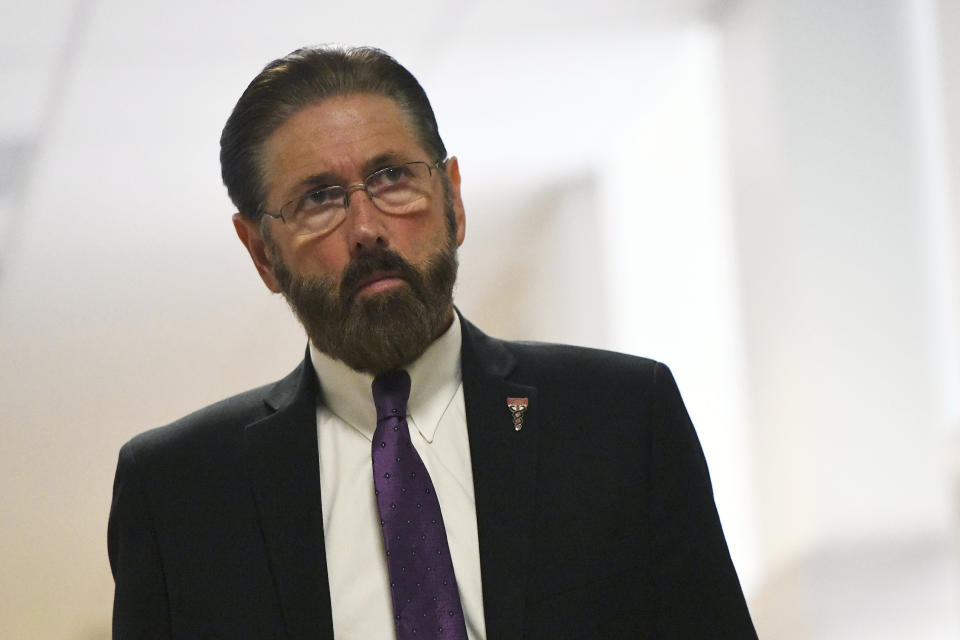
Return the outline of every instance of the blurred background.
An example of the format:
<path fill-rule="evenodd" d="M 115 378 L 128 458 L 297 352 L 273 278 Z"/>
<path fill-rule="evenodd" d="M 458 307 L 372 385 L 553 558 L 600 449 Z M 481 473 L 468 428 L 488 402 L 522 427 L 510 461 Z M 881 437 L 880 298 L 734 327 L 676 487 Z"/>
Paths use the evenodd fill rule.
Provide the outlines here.
<path fill-rule="evenodd" d="M 960 638 L 959 537 L 960 446 L 960 3 L 950 0 L 685 0 L 314 2 L 55 0 L 29 3 L 0 0 L 0 638 L 107 639 L 113 586 L 106 555 L 106 524 L 117 451 L 132 436 L 228 395 L 279 378 L 299 362 L 306 339 L 283 302 L 263 288 L 230 225 L 231 207 L 219 179 L 218 134 L 237 97 L 265 63 L 303 44 L 335 41 L 384 47 L 415 73 L 432 99 L 446 145 L 460 160 L 468 224 L 456 300 L 466 315 L 492 335 L 583 344 L 655 357 L 671 365 L 703 443 L 728 541 L 762 639 Z"/>

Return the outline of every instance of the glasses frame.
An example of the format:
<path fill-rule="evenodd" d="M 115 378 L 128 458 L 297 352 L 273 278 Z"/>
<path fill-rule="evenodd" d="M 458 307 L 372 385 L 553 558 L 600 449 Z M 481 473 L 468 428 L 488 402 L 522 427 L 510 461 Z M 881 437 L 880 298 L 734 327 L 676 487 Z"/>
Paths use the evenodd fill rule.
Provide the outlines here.
<path fill-rule="evenodd" d="M 285 224 L 291 224 L 284 216 L 282 211 L 290 205 L 300 201 L 317 191 L 338 188 L 344 190 L 342 208 L 344 216 L 349 209 L 349 198 L 352 193 L 362 189 L 377 209 L 386 215 L 405 215 L 403 214 L 394 214 L 384 211 L 378 206 L 375 198 L 370 192 L 368 185 L 376 176 L 399 167 L 421 164 L 427 167 L 428 177 L 432 178 L 434 169 L 442 170 L 449 158 L 443 158 L 432 163 L 425 161 L 413 161 L 394 164 L 376 170 L 367 175 L 362 182 L 345 185 L 333 185 L 319 189 L 310 189 L 301 195 L 283 204 L 277 214 L 265 209 L 263 201 L 258 208 L 258 213 L 280 220 Z M 327 229 L 315 232 L 322 234 L 330 231 L 338 226 L 342 221 L 342 219 Z"/>

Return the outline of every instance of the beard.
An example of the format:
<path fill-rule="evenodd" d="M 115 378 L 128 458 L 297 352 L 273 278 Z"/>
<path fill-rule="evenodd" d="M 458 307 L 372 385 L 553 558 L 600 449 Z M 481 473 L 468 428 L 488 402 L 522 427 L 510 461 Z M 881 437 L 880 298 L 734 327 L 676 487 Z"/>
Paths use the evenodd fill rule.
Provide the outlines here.
<path fill-rule="evenodd" d="M 455 238 L 448 234 L 447 243 L 420 266 L 414 266 L 397 253 L 386 249 L 377 249 L 357 256 L 345 269 L 338 288 L 331 279 L 322 277 L 305 277 L 292 273 L 283 262 L 275 248 L 268 245 L 271 264 L 285 298 L 317 349 L 357 370 L 375 375 L 405 366 L 416 360 L 448 326 L 452 316 L 452 295 L 458 267 Z M 366 278 L 378 271 L 396 272 L 407 284 L 380 293 L 357 297 L 358 288 Z"/>

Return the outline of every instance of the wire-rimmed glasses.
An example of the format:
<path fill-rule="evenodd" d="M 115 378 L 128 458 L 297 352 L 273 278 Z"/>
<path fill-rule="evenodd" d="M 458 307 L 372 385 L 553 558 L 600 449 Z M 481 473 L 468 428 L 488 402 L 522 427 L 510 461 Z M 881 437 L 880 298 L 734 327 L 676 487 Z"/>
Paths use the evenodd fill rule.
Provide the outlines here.
<path fill-rule="evenodd" d="M 376 207 L 384 213 L 391 215 L 406 215 L 424 211 L 429 205 L 431 194 L 431 179 L 434 167 L 439 169 L 446 160 L 440 160 L 432 164 L 424 161 L 416 161 L 385 167 L 370 174 L 360 183 L 343 186 L 339 185 L 312 188 L 302 195 L 284 204 L 276 214 L 260 208 L 264 214 L 281 220 L 298 234 L 323 234 L 338 226 L 345 218 L 351 193 L 362 188 Z"/>

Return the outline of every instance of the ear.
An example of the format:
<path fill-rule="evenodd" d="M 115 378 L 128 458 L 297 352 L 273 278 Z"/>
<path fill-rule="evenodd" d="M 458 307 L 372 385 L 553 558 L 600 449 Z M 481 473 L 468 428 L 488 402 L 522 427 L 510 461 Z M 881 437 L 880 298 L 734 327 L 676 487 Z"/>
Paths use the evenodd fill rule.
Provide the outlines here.
<path fill-rule="evenodd" d="M 446 169 L 449 180 L 451 191 L 452 205 L 454 209 L 457 231 L 456 230 L 457 245 L 461 246 L 465 237 L 465 212 L 461 197 L 461 178 L 459 170 L 458 160 L 455 156 L 451 156 L 446 163 Z"/>
<path fill-rule="evenodd" d="M 271 266 L 267 248 L 259 224 L 246 218 L 239 213 L 235 213 L 232 219 L 237 236 L 246 248 L 264 284 L 274 293 L 280 293 L 282 290 Z"/>

